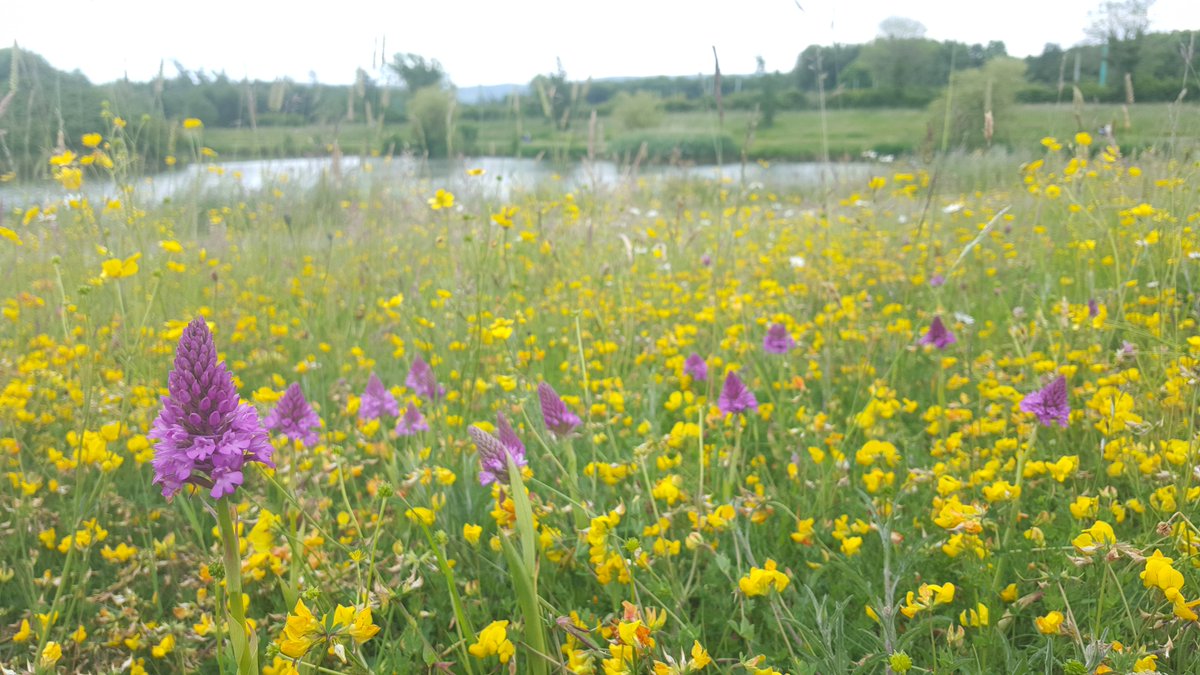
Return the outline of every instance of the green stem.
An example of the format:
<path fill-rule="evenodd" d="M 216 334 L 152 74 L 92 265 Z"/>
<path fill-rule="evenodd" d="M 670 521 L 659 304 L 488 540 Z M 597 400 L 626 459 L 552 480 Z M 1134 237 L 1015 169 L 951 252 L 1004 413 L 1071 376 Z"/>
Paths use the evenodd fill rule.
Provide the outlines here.
<path fill-rule="evenodd" d="M 234 520 L 236 506 L 230 499 L 223 504 L 219 502 L 216 507 L 219 529 L 221 534 L 227 593 L 227 609 L 229 616 L 229 631 L 239 675 L 257 675 L 258 671 L 256 650 L 251 648 L 251 644 L 255 641 L 247 634 L 245 613 L 242 600 L 241 565 L 238 537 Z"/>

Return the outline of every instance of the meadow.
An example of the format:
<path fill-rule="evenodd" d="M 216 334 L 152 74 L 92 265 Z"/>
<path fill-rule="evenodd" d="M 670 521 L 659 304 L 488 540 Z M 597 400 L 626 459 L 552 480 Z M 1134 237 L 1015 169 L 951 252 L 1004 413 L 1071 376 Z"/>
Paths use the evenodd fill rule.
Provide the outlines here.
<path fill-rule="evenodd" d="M 1194 672 L 1200 581 L 1197 451 L 1198 166 L 1181 154 L 1123 155 L 1083 132 L 1046 138 L 1035 161 L 1008 167 L 1003 183 L 980 190 L 950 179 L 943 165 L 883 164 L 863 183 L 792 192 L 725 180 L 635 181 L 595 190 L 496 191 L 468 162 L 455 182 L 278 183 L 258 192 L 229 189 L 145 204 L 133 188 L 90 200 L 76 195 L 82 183 L 121 172 L 124 124 L 110 124 L 51 160 L 64 199 L 9 207 L 0 227 L 0 462 L 0 663 L 13 672 L 512 673 L 1072 673 Z M 207 148 L 201 123 L 180 130 Z"/>

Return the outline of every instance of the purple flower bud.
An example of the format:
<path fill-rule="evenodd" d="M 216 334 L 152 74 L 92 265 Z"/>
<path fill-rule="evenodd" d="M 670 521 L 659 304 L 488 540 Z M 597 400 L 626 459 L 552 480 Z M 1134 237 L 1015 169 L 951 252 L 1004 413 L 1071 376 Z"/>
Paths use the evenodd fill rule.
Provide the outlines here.
<path fill-rule="evenodd" d="M 1030 393 L 1023 398 L 1020 404 L 1020 408 L 1023 412 L 1035 414 L 1042 425 L 1048 426 L 1056 422 L 1063 428 L 1067 427 L 1069 422 L 1070 408 L 1068 398 L 1068 389 L 1065 376 L 1059 374 L 1057 378 L 1038 391 Z"/>
<path fill-rule="evenodd" d="M 242 468 L 246 462 L 257 462 L 273 467 L 273 448 L 253 406 L 241 403 L 231 375 L 223 362 L 218 362 L 215 344 L 204 318 L 197 317 L 184 330 L 178 345 L 173 369 L 168 376 L 168 396 L 162 398 L 162 408 L 147 437 L 156 441 L 153 484 L 161 485 L 163 495 L 169 499 L 189 482 L 210 489 L 210 494 L 215 500 L 233 494 L 243 482 Z"/>
<path fill-rule="evenodd" d="M 306 400 L 299 383 L 292 383 L 263 423 L 267 429 L 276 431 L 294 441 L 299 441 L 306 447 L 313 447 L 319 443 L 318 431 L 322 421 Z"/>
<path fill-rule="evenodd" d="M 939 316 L 935 316 L 929 328 L 924 336 L 919 340 L 919 344 L 924 345 L 931 345 L 941 350 L 956 342 L 956 338 L 944 324 Z"/>
<path fill-rule="evenodd" d="M 405 382 L 406 386 L 413 390 L 418 395 L 427 400 L 432 400 L 440 398 L 445 394 L 445 389 L 438 384 L 431 366 L 418 355 L 414 358 Z"/>
<path fill-rule="evenodd" d="M 724 415 L 737 414 L 747 410 L 756 410 L 758 405 L 756 397 L 743 382 L 735 371 L 730 371 L 727 375 L 718 400 L 718 408 Z"/>
<path fill-rule="evenodd" d="M 398 436 L 409 436 L 424 431 L 428 431 L 430 427 L 420 410 L 410 401 L 404 413 L 397 421 L 394 432 Z"/>
<path fill-rule="evenodd" d="M 580 418 L 570 411 L 555 390 L 548 383 L 542 382 L 538 386 L 538 393 L 544 421 L 546 428 L 559 437 L 564 437 L 581 424 Z"/>
<path fill-rule="evenodd" d="M 763 340 L 763 347 L 766 352 L 774 354 L 784 354 L 790 351 L 795 345 L 795 341 L 789 333 L 786 326 L 780 323 L 774 323 L 769 328 Z"/>
<path fill-rule="evenodd" d="M 527 459 L 522 447 L 520 452 L 489 433 L 473 425 L 468 428 L 468 432 L 475 444 L 480 462 L 479 478 L 481 485 L 485 486 L 497 481 L 508 484 L 508 457 L 512 456 L 514 463 L 519 467 L 527 466 Z"/>
<path fill-rule="evenodd" d="M 399 406 L 393 395 L 384 386 L 375 373 L 372 373 L 360 401 L 358 416 L 361 420 L 367 421 L 379 418 L 386 414 L 393 417 L 399 416 Z"/>

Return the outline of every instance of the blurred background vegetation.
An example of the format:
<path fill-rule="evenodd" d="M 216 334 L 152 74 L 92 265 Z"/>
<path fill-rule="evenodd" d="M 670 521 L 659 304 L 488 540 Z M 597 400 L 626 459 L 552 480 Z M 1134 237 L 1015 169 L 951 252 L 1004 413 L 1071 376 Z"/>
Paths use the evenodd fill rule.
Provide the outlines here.
<path fill-rule="evenodd" d="M 1034 146 L 1044 134 L 1107 130 L 1129 150 L 1147 148 L 1197 129 L 1182 124 L 1179 103 L 1198 85 L 1193 32 L 1148 33 L 1145 0 L 1106 2 L 1093 20 L 1087 43 L 1065 48 L 1049 43 L 1038 56 L 1009 58 L 1004 43 L 972 44 L 928 39 L 921 23 L 896 16 L 881 23 L 878 38 L 866 44 L 811 45 L 802 50 L 790 72 L 768 71 L 760 58 L 754 73 L 572 81 L 562 65 L 523 84 L 455 89 L 436 59 L 404 52 L 369 72 L 360 69 L 349 86 L 290 81 L 242 81 L 175 63 L 149 82 L 91 83 L 81 73 L 61 71 L 36 54 L 13 47 L 0 51 L 0 177 L 26 179 L 46 175 L 46 159 L 59 149 L 73 147 L 83 133 L 103 131 L 119 116 L 133 129 L 133 151 L 149 173 L 196 157 L 178 139 L 181 120 L 198 117 L 205 125 L 203 143 L 224 159 L 314 156 L 343 152 L 367 154 L 411 153 L 430 158 L 465 155 L 547 156 L 558 159 L 601 156 L 620 161 L 711 161 L 742 156 L 752 159 L 846 159 L 866 153 L 889 154 Z"/>

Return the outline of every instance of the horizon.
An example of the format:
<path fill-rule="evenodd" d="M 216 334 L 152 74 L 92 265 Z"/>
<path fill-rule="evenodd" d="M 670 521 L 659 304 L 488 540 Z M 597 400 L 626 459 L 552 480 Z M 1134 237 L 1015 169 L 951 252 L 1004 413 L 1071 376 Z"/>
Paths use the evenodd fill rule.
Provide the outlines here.
<path fill-rule="evenodd" d="M 228 0 L 215 0 L 204 14 L 190 18 L 187 35 L 151 29 L 123 50 L 99 50 L 93 42 L 63 40 L 56 18 L 95 4 L 81 0 L 67 0 L 51 8 L 22 6 L 0 31 L 0 43 L 43 56 L 56 70 L 81 73 L 96 85 L 127 79 L 141 83 L 153 80 L 160 71 L 174 77 L 177 63 L 189 72 L 220 73 L 234 80 L 317 82 L 328 85 L 349 85 L 360 68 L 373 77 L 383 76 L 394 54 L 407 52 L 438 60 L 458 89 L 526 84 L 539 74 L 555 71 L 558 60 L 571 80 L 693 76 L 712 72 L 714 45 L 724 73 L 743 76 L 755 72 L 756 57 L 763 57 L 767 72 L 790 72 L 801 52 L 810 45 L 861 44 L 877 38 L 879 22 L 894 15 L 915 20 L 926 26 L 926 39 L 974 44 L 1002 41 L 1009 55 L 1019 58 L 1040 54 L 1048 43 L 1067 48 L 1086 42 L 1084 31 L 1097 0 L 1068 0 L 1048 6 L 1034 0 L 1016 0 L 989 17 L 987 3 L 960 3 L 946 8 L 934 0 L 913 0 L 901 13 L 881 0 L 860 0 L 848 8 L 831 2 L 759 0 L 730 13 L 719 0 L 669 0 L 644 7 L 631 0 L 618 0 L 597 16 L 585 15 L 590 30 L 575 34 L 554 22 L 563 16 L 562 5 L 539 0 L 501 7 L 471 0 L 435 7 L 378 8 L 362 0 L 347 0 L 340 14 L 313 22 L 280 12 L 282 3 L 235 5 Z M 1151 32 L 1200 29 L 1200 4 L 1185 0 L 1158 0 L 1149 9 Z M 373 24 L 398 27 L 363 36 L 345 22 L 365 14 L 384 14 Z M 126 3 L 131 22 L 151 15 L 158 6 L 141 0 Z M 467 24 L 446 24 L 443 16 L 467 14 L 477 19 Z M 224 16 L 242 16 L 243 22 L 216 25 Z M 226 34 L 217 50 L 211 41 L 218 31 Z M 415 23 L 426 30 L 415 33 L 407 26 Z M 638 12 L 636 21 L 620 8 Z M 1026 22 L 1027 11 L 1040 20 Z"/>

